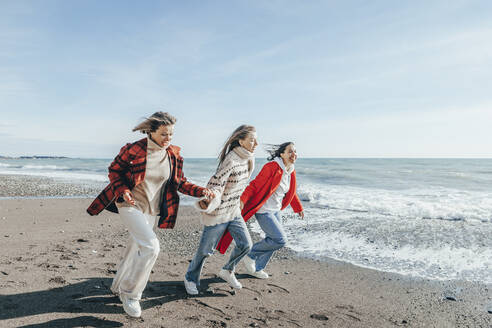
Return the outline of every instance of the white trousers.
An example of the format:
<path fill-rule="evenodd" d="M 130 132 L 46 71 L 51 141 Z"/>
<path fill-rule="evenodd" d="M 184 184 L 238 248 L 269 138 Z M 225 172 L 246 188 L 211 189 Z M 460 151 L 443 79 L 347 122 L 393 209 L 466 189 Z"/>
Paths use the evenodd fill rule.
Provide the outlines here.
<path fill-rule="evenodd" d="M 130 234 L 130 240 L 128 244 L 124 255 L 112 284 L 111 289 L 114 293 L 121 294 L 125 294 L 131 299 L 140 300 L 144 289 L 147 283 L 152 269 L 160 251 L 159 241 L 154 231 L 154 227 L 157 216 L 148 215 L 143 213 L 135 207 L 123 207 L 118 209 L 120 217 Z"/>

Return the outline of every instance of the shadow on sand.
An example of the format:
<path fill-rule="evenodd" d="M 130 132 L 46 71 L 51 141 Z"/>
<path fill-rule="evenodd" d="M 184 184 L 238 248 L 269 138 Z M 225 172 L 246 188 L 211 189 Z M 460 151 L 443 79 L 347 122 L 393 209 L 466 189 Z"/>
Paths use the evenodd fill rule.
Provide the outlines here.
<path fill-rule="evenodd" d="M 43 314 L 54 314 L 58 313 L 85 314 L 77 317 L 53 319 L 47 322 L 27 325 L 21 327 L 41 328 L 48 327 L 78 327 L 82 326 L 93 327 L 121 327 L 124 323 L 107 319 L 103 316 L 97 317 L 89 314 L 124 314 L 119 298 L 110 292 L 111 278 L 81 278 L 80 282 L 46 290 L 8 295 L 0 295 L 0 326 L 2 320 L 26 317 Z M 181 281 L 155 281 L 148 284 L 141 301 L 142 311 L 153 307 L 177 300 L 189 298 Z M 201 279 L 201 291 L 207 290 L 211 283 L 224 282 L 218 278 Z M 221 297 L 228 296 L 227 292 L 202 292 L 196 297 Z"/>

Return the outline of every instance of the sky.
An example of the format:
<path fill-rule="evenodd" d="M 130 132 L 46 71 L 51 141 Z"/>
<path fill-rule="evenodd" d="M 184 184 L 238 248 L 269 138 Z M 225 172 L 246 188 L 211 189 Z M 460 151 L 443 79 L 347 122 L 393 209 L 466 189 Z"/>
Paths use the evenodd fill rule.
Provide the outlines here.
<path fill-rule="evenodd" d="M 156 111 L 166 111 L 178 118 L 173 143 L 180 146 L 184 157 L 216 157 L 227 137 L 240 123 L 256 126 L 260 147 L 257 156 L 264 156 L 263 145 L 294 141 L 300 157 L 355 157 L 492 158 L 492 1 L 482 1 L 297 1 L 293 0 L 235 1 L 41 1 L 1 0 L 0 8 L 0 156 L 51 155 L 76 157 L 113 158 L 123 145 L 145 136 L 131 131 L 141 120 Z"/>

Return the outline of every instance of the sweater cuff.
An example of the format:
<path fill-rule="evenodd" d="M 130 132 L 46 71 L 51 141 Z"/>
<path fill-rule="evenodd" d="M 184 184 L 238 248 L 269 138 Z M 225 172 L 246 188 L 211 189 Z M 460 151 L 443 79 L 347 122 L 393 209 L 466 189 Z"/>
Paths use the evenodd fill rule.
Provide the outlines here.
<path fill-rule="evenodd" d="M 205 212 L 207 211 L 207 207 L 206 209 L 202 209 L 199 204 L 199 202 L 205 199 L 206 199 L 205 195 L 204 197 L 201 197 L 197 200 L 193 202 L 193 207 L 196 209 L 200 212 Z"/>
<path fill-rule="evenodd" d="M 206 197 L 202 197 L 197 200 L 197 201 L 193 203 L 194 207 L 199 211 L 204 213 L 209 214 L 215 210 L 220 204 L 220 197 L 216 197 L 211 200 L 208 205 L 207 208 L 203 209 L 200 207 L 199 202 L 204 199 L 206 199 Z"/>

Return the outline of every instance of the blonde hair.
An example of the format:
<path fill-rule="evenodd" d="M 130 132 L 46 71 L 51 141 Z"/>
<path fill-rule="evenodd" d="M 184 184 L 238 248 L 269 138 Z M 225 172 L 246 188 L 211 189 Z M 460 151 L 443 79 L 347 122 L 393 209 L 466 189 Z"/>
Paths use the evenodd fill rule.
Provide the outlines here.
<path fill-rule="evenodd" d="M 175 117 L 170 114 L 166 112 L 158 111 L 160 112 L 156 112 L 133 128 L 132 132 L 139 131 L 142 133 L 150 134 L 151 132 L 155 132 L 160 126 L 165 125 L 174 125 L 177 121 Z"/>
<path fill-rule="evenodd" d="M 218 162 L 219 167 L 224 160 L 227 154 L 235 148 L 240 146 L 239 141 L 245 139 L 248 135 L 248 134 L 256 132 L 255 126 L 247 125 L 242 125 L 237 128 L 232 133 L 225 143 L 218 157 L 219 163 Z"/>

